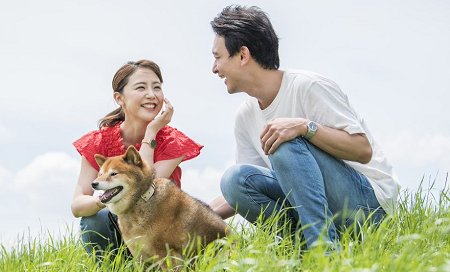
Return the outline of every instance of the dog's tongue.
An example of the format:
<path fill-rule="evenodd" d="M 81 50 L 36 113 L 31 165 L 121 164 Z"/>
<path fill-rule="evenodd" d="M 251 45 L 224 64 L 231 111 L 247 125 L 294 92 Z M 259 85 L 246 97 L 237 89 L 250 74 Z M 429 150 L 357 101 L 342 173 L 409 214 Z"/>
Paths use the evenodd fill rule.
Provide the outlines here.
<path fill-rule="evenodd" d="M 112 195 L 116 188 L 112 188 L 114 189 L 107 190 L 101 195 L 100 200 L 102 201 L 110 199 Z"/>
<path fill-rule="evenodd" d="M 100 201 L 103 203 L 105 203 L 112 199 L 112 198 L 120 192 L 120 191 L 124 188 L 120 186 L 105 191 L 100 197 Z"/>

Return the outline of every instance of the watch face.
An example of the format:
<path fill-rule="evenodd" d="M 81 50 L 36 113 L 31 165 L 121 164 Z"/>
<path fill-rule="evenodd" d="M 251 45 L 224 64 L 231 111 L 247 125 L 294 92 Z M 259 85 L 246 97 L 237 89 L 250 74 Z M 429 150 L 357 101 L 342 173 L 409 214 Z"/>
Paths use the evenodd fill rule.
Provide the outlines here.
<path fill-rule="evenodd" d="M 317 130 L 317 126 L 316 123 L 312 122 L 309 122 L 308 125 L 309 129 L 314 131 Z"/>
<path fill-rule="evenodd" d="M 156 140 L 154 139 L 153 139 L 150 144 L 151 148 L 154 149 L 156 148 L 157 144 Z"/>

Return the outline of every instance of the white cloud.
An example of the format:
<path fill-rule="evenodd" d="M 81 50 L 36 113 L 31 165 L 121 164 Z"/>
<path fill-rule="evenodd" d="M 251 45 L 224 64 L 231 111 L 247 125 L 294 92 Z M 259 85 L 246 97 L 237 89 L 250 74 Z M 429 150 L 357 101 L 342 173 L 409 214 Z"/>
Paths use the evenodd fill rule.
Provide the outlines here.
<path fill-rule="evenodd" d="M 14 130 L 6 125 L 4 124 L 0 121 L 0 140 L 3 141 L 9 140 L 14 138 L 16 134 Z"/>
<path fill-rule="evenodd" d="M 71 228 L 75 220 L 70 211 L 70 206 L 80 166 L 78 161 L 64 153 L 49 152 L 39 156 L 21 170 L 16 173 L 12 173 L 0 165 L 0 183 L 2 190 L 2 200 L 0 208 L 0 217 L 3 223 L 0 226 L 0 243 L 5 244 L 10 246 L 17 242 L 17 237 L 21 237 L 22 235 L 36 237 L 39 233 L 44 235 L 47 230 L 51 233 L 57 233 L 64 232 L 67 223 Z"/>
<path fill-rule="evenodd" d="M 56 212 L 61 215 L 66 215 L 69 211 L 70 206 L 80 166 L 79 162 L 64 153 L 59 153 L 49 152 L 37 157 L 28 165 L 23 169 L 16 173 L 13 181 L 12 188 L 17 192 L 21 192 L 27 196 L 32 210 L 44 214 Z"/>
<path fill-rule="evenodd" d="M 223 169 L 216 169 L 209 167 L 201 171 L 197 170 L 189 170 L 183 171 L 182 182 L 182 188 L 186 193 L 203 201 L 204 202 L 209 203 L 221 194 L 220 187 L 220 181 L 223 174 L 228 167 L 231 166 L 232 162 L 228 162 Z"/>
<path fill-rule="evenodd" d="M 389 159 L 397 164 L 410 164 L 411 166 L 422 167 L 430 165 L 436 165 L 443 171 L 450 171 L 450 136 L 439 134 L 418 134 L 411 131 L 400 131 L 392 136 L 390 139 L 386 139 L 382 143 L 383 151 L 387 154 Z"/>
<path fill-rule="evenodd" d="M 2 193 L 2 191 L 5 192 L 5 188 L 8 187 L 9 187 L 9 185 L 12 181 L 13 174 L 5 168 L 4 167 L 0 165 L 0 188 L 1 188 L 4 190 L 0 190 L 0 196 Z"/>
<path fill-rule="evenodd" d="M 393 166 L 399 177 L 403 189 L 411 189 L 413 190 L 418 188 L 423 177 L 423 186 L 427 187 L 434 182 L 434 188 L 442 189 L 446 182 L 446 178 L 447 174 L 450 170 L 450 136 L 438 133 L 434 134 L 427 133 L 421 134 L 415 133 L 411 130 L 404 130 L 393 134 L 388 138 L 379 138 L 379 142 L 382 149 L 389 161 Z"/>
<path fill-rule="evenodd" d="M 10 189 L 13 178 L 13 173 L 7 170 L 7 169 L 0 165 L 0 196 L 2 200 L 1 202 L 0 200 L 0 218 L 5 218 L 4 216 L 9 210 L 10 212 L 10 202 L 11 196 Z"/>
<path fill-rule="evenodd" d="M 188 170 L 183 172 L 182 183 L 182 187 L 183 191 L 196 198 L 208 204 L 220 195 L 221 195 L 220 186 L 220 181 L 222 176 L 226 169 L 233 165 L 235 163 L 232 161 L 228 161 L 222 169 L 217 169 L 209 167 L 201 171 L 197 170 Z M 245 219 L 239 215 L 235 216 L 237 217 L 227 219 L 226 222 L 230 222 L 232 220 L 234 224 L 244 223 Z"/>

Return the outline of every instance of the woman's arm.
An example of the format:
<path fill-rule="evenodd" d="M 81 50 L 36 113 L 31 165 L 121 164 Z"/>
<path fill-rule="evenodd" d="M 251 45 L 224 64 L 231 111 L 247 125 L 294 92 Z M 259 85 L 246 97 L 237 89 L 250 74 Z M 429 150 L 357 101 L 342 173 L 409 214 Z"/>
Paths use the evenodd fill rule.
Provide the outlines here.
<path fill-rule="evenodd" d="M 95 170 L 86 159 L 83 155 L 82 159 L 81 168 L 78 181 L 76 186 L 74 195 L 71 207 L 72 212 L 75 217 L 84 217 L 91 216 L 95 214 L 105 207 L 105 205 L 101 203 L 98 197 L 93 197 L 93 190 L 90 184 L 95 180 L 98 175 L 98 171 Z"/>
<path fill-rule="evenodd" d="M 165 110 L 160 116 L 148 124 L 144 138 L 145 143 L 142 143 L 141 147 L 139 152 L 141 156 L 149 165 L 154 167 L 156 171 L 156 176 L 159 178 L 169 178 L 172 174 L 176 167 L 181 163 L 184 158 L 184 155 L 178 158 L 167 160 L 159 161 L 154 164 L 154 150 L 149 143 L 152 140 L 156 138 L 156 133 L 160 130 L 170 122 L 173 115 L 174 111 L 172 104 L 166 99 L 164 99 L 165 103 L 166 103 Z"/>
<path fill-rule="evenodd" d="M 157 177 L 162 177 L 167 178 L 171 175 L 174 170 L 181 162 L 184 156 L 176 159 L 163 161 L 154 163 L 154 150 L 152 146 L 151 148 L 150 142 L 155 139 L 158 132 L 171 121 L 174 111 L 172 104 L 166 99 L 164 99 L 166 105 L 165 110 L 160 116 L 149 123 L 147 127 L 141 147 L 139 151 L 142 158 L 151 166 L 155 167 L 157 173 Z"/>
<path fill-rule="evenodd" d="M 154 166 L 156 173 L 156 177 L 159 178 L 169 178 L 172 174 L 177 166 L 181 163 L 184 158 L 184 156 L 174 159 L 159 161 L 154 164 Z"/>

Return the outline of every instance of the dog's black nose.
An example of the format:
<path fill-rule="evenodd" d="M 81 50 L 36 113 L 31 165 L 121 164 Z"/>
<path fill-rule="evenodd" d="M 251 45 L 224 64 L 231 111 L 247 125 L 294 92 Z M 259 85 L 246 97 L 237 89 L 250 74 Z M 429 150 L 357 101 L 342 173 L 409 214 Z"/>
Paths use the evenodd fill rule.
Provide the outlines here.
<path fill-rule="evenodd" d="M 97 189 L 95 188 L 100 184 L 97 182 L 92 182 L 91 185 L 93 189 Z"/>

